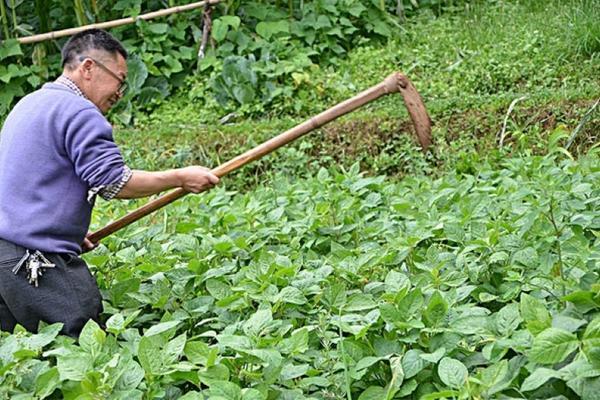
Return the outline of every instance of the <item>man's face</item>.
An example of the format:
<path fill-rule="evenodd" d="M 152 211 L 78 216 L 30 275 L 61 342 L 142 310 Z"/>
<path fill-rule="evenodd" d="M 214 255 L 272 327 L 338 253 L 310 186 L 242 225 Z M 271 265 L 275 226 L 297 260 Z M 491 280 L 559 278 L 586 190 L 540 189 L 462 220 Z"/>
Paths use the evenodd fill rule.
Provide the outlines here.
<path fill-rule="evenodd" d="M 88 62 L 88 58 L 94 64 L 91 66 L 93 74 L 90 93 L 87 94 L 91 101 L 100 109 L 102 113 L 106 114 L 109 110 L 123 95 L 120 89 L 127 76 L 127 65 L 125 60 L 118 52 L 117 55 L 89 57 L 83 61 Z"/>

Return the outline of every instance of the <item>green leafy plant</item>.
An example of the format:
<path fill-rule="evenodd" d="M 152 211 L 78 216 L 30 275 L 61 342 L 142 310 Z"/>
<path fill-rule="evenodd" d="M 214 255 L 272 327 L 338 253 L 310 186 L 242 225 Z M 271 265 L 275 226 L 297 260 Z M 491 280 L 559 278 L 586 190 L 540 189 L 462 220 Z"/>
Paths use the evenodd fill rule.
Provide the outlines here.
<path fill-rule="evenodd" d="M 355 165 L 346 170 L 323 168 L 301 179 L 278 173 L 270 185 L 239 193 L 224 187 L 171 205 L 164 221 L 131 228 L 86 257 L 96 270 L 104 296 L 106 331 L 89 321 L 76 344 L 69 339 L 56 336 L 59 326 L 45 327 L 36 335 L 21 331 L 0 334 L 1 389 L 6 396 L 33 394 L 43 398 L 89 396 L 124 398 L 183 396 L 190 398 L 326 398 L 391 399 L 407 397 L 428 398 L 556 397 L 591 399 L 595 397 L 600 304 L 597 261 L 599 222 L 597 154 L 574 161 L 556 151 L 547 155 L 505 158 L 492 165 L 482 163 L 476 175 L 458 172 L 434 180 L 420 175 L 397 183 L 380 176 L 367 176 Z M 104 203 L 100 219 L 110 216 L 116 206 Z M 562 262 L 560 275 L 555 267 Z"/>

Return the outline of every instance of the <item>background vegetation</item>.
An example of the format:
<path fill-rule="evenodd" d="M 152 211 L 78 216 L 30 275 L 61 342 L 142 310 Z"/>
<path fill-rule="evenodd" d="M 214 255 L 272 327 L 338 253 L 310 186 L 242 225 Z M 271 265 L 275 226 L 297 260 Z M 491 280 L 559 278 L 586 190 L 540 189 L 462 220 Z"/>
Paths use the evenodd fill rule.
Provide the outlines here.
<path fill-rule="evenodd" d="M 59 326 L 46 326 L 37 335 L 21 331 L 0 334 L 0 396 L 5 398 L 222 399 L 597 399 L 600 392 L 600 218 L 599 116 L 596 101 L 600 95 L 600 8 L 597 1 L 405 1 L 400 19 L 397 2 L 345 1 L 303 2 L 226 2 L 214 10 L 214 47 L 201 62 L 197 60 L 201 11 L 113 30 L 135 55 L 130 64 L 136 89 L 111 118 L 128 165 L 142 169 L 161 169 L 197 163 L 214 166 L 375 83 L 396 69 L 406 73 L 420 91 L 434 122 L 434 149 L 426 155 L 417 150 L 400 97 L 391 96 L 371 104 L 223 180 L 219 188 L 200 196 L 190 196 L 105 240 L 99 249 L 87 256 L 104 296 L 106 330 L 90 322 L 78 342 L 57 335 Z M 157 9 L 166 2 L 119 1 L 22 3 L 5 9 L 3 35 L 13 37 L 24 29 L 38 32 Z M 27 92 L 58 73 L 57 43 L 49 43 L 42 63 L 31 61 L 36 49 L 4 41 L 2 49 L 3 84 Z M 144 202 L 98 202 L 92 228 L 98 228 Z M 41 15 L 65 15 L 42 23 Z M 5 110 L 22 94 L 5 102 Z"/>

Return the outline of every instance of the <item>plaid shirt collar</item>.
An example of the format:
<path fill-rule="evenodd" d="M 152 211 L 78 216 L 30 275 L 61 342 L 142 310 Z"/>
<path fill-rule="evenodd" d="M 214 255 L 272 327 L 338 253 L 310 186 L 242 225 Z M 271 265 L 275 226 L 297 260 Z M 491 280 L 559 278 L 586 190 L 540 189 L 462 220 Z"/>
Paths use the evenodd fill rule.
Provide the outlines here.
<path fill-rule="evenodd" d="M 88 98 L 81 90 L 73 80 L 63 74 L 56 79 L 55 83 L 60 84 L 68 88 L 77 95 L 84 98 L 89 100 Z"/>

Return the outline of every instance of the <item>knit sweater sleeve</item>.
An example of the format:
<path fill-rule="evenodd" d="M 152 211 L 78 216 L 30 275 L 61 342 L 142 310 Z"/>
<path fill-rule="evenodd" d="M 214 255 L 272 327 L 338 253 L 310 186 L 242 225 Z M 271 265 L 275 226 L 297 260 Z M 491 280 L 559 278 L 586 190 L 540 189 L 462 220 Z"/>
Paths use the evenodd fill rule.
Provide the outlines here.
<path fill-rule="evenodd" d="M 76 113 L 67 125 L 65 136 L 65 149 L 68 156 L 74 165 L 75 173 L 91 188 L 100 187 L 117 183 L 122 179 L 125 167 L 121 152 L 113 140 L 112 128 L 102 114 L 95 108 L 87 108 Z"/>

